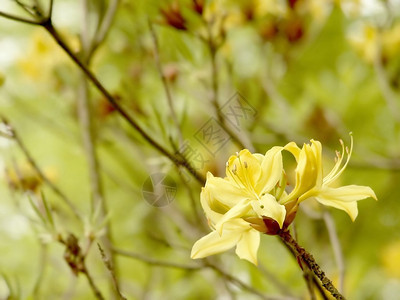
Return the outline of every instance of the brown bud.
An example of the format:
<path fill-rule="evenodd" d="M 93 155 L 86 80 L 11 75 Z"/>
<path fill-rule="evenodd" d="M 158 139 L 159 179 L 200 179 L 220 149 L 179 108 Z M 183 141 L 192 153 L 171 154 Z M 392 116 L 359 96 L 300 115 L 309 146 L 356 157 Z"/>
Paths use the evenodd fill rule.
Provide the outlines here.
<path fill-rule="evenodd" d="M 281 229 L 280 228 L 279 223 L 275 220 L 269 217 L 263 217 L 263 221 L 266 227 L 266 231 L 263 233 L 270 235 L 277 235 Z"/>
<path fill-rule="evenodd" d="M 70 233 L 68 236 L 66 241 L 63 241 L 64 245 L 66 246 L 64 254 L 64 258 L 71 270 L 76 276 L 81 272 L 84 270 L 84 260 L 85 258 L 78 243 L 78 240 L 75 235 L 74 235 Z"/>
<path fill-rule="evenodd" d="M 180 8 L 176 2 L 174 2 L 168 7 L 164 9 L 161 9 L 161 13 L 163 16 L 166 23 L 167 24 L 179 30 L 187 30 L 186 23 L 185 25 L 186 22 L 181 12 Z"/>
<path fill-rule="evenodd" d="M 287 0 L 287 2 L 290 8 L 294 10 L 296 5 L 299 1 L 300 0 Z"/>
<path fill-rule="evenodd" d="M 285 34 L 287 39 L 290 43 L 294 43 L 300 40 L 304 35 L 304 30 L 303 25 L 304 27 L 302 20 L 299 18 L 294 18 L 287 21 L 285 28 Z"/>
<path fill-rule="evenodd" d="M 173 64 L 166 64 L 163 68 L 162 73 L 163 71 L 163 75 L 167 81 L 174 82 L 178 76 L 179 72 L 177 65 Z"/>
<path fill-rule="evenodd" d="M 293 221 L 297 213 L 298 209 L 297 199 L 296 201 L 292 201 L 286 204 L 285 207 L 286 211 L 286 215 L 283 227 L 285 228 L 289 226 Z"/>
<path fill-rule="evenodd" d="M 193 4 L 192 6 L 194 10 L 195 11 L 200 15 L 204 14 L 203 13 L 204 7 L 204 0 L 193 0 Z"/>

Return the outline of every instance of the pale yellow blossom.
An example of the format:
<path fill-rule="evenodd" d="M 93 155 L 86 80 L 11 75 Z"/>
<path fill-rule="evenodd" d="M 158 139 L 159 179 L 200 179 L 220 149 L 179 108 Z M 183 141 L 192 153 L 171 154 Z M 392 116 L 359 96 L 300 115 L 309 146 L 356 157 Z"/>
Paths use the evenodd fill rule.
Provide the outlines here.
<path fill-rule="evenodd" d="M 226 165 L 226 178 L 220 178 L 208 173 L 205 187 L 201 190 L 201 204 L 210 225 L 212 232 L 197 241 L 192 248 L 191 258 L 202 258 L 228 250 L 236 246 L 236 255 L 257 265 L 257 253 L 260 241 L 260 232 L 274 235 L 286 229 L 294 219 L 300 202 L 314 197 L 319 203 L 346 211 L 354 222 L 357 215 L 357 201 L 370 197 L 377 199 L 371 187 L 352 185 L 337 187 L 333 186 L 335 182 L 345 169 L 349 161 L 353 146 L 352 138 L 350 150 L 345 148 L 342 141 L 342 153 L 337 152 L 337 162 L 331 171 L 323 178 L 322 155 L 322 147 L 320 142 L 314 140 L 300 148 L 292 141 L 284 147 L 273 147 L 265 155 L 257 154 L 252 154 L 246 149 L 234 156 L 230 157 Z M 289 193 L 285 192 L 286 184 L 286 174 L 283 167 L 282 154 L 283 150 L 290 152 L 296 158 L 297 166 L 295 171 L 296 182 L 293 190 Z M 343 163 L 345 151 L 348 159 Z"/>
<path fill-rule="evenodd" d="M 259 231 L 265 232 L 267 229 L 262 218 L 268 218 L 274 220 L 282 228 L 286 213 L 285 207 L 279 203 L 275 197 L 277 184 L 281 181 L 283 169 L 281 152 L 283 147 L 274 147 L 264 155 L 258 154 L 252 154 L 246 149 L 234 156 L 230 157 L 226 166 L 226 178 L 215 177 L 209 172 L 207 176 L 207 182 L 201 193 L 201 203 L 213 231 L 195 243 L 192 250 L 191 258 L 200 258 L 225 251 L 236 246 L 236 255 L 257 265 L 257 252 L 259 244 Z"/>
<path fill-rule="evenodd" d="M 351 136 L 351 145 L 350 149 L 344 147 L 342 140 L 342 153 L 337 152 L 337 160 L 332 170 L 323 178 L 322 155 L 322 147 L 320 142 L 311 139 L 311 144 L 304 144 L 302 150 L 293 142 L 285 146 L 285 149 L 292 153 L 297 162 L 296 175 L 296 184 L 294 189 L 289 195 L 285 195 L 281 200 L 281 203 L 286 204 L 294 201 L 297 205 L 303 201 L 313 197 L 320 203 L 324 205 L 334 207 L 346 211 L 354 222 L 358 214 L 357 201 L 370 197 L 377 199 L 373 190 L 367 186 L 350 185 L 338 187 L 334 185 L 347 166 L 351 156 L 353 145 L 353 140 Z M 348 157 L 344 163 L 345 152 Z"/>

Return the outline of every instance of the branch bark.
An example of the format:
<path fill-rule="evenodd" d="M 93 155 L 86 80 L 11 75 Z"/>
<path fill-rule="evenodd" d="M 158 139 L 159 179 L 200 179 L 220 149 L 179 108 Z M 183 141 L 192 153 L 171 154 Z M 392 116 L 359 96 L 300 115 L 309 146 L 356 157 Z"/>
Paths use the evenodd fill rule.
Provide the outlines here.
<path fill-rule="evenodd" d="M 321 282 L 323 287 L 336 299 L 345 300 L 344 296 L 339 292 L 333 284 L 331 280 L 326 276 L 324 271 L 321 268 L 316 262 L 313 256 L 297 243 L 288 230 L 283 230 L 278 233 L 282 241 L 289 247 L 291 248 L 296 255 L 297 259 L 300 259 L 318 278 Z"/>

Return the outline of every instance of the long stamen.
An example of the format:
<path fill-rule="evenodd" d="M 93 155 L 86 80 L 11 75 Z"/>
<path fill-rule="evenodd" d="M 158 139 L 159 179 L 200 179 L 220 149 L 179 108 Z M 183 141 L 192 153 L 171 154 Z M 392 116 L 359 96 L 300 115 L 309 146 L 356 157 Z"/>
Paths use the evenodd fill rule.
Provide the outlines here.
<path fill-rule="evenodd" d="M 343 172 L 346 168 L 349 162 L 352 153 L 353 147 L 353 138 L 351 132 L 350 135 L 351 140 L 350 151 L 347 146 L 346 148 L 342 140 L 340 140 L 342 145 L 342 153 L 339 157 L 338 155 L 338 160 L 336 164 L 330 173 L 324 178 L 323 183 L 325 184 L 329 184 L 336 180 Z M 342 168 L 341 166 L 344 156 L 345 152 L 347 155 L 347 159 Z"/>
<path fill-rule="evenodd" d="M 239 188 L 241 186 L 239 182 L 237 181 L 235 176 L 237 176 L 236 169 L 237 168 L 235 163 L 232 171 L 229 166 L 229 162 L 227 162 L 226 165 L 227 170 L 228 170 L 231 175 L 231 176 Z"/>

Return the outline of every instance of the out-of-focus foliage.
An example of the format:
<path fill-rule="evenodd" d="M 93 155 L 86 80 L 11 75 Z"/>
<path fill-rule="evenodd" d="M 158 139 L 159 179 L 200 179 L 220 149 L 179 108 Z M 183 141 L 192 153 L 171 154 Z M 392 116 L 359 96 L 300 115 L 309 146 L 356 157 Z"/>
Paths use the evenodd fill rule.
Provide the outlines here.
<path fill-rule="evenodd" d="M 216 101 L 223 112 L 237 91 L 252 113 L 240 126 L 227 122 L 227 128 L 247 147 L 261 154 L 273 146 L 295 141 L 300 145 L 313 138 L 323 142 L 326 164 L 334 164 L 335 151 L 340 149 L 339 139 L 348 140 L 349 131 L 354 135 L 353 156 L 339 183 L 371 186 L 380 201 L 366 200 L 359 203 L 359 214 L 354 224 L 344 212 L 331 210 L 345 263 L 344 294 L 350 299 L 396 299 L 400 293 L 400 226 L 399 222 L 400 138 L 400 5 L 399 1 L 353 0 L 155 1 L 121 0 L 107 37 L 94 54 L 89 67 L 112 95 L 154 139 L 172 153 L 192 149 L 189 161 L 200 174 L 210 171 L 216 176 L 224 176 L 224 164 L 229 156 L 242 148 L 231 138 L 220 148 L 211 148 L 201 139 L 205 126 L 221 118 Z M 186 171 L 177 167 L 148 144 L 90 83 L 89 88 L 93 137 L 99 165 L 98 173 L 108 210 L 105 216 L 92 206 L 93 190 L 91 170 L 84 144 L 80 99 L 85 84 L 81 71 L 43 28 L 0 18 L 0 115 L 7 119 L 49 181 L 50 185 L 40 178 L 15 140 L 7 135 L 8 126 L 2 123 L 0 141 L 2 178 L 0 188 L 0 299 L 89 299 L 95 296 L 83 274 L 76 276 L 64 258 L 67 238 L 75 235 L 82 251 L 87 250 L 86 265 L 99 289 L 108 299 L 113 292 L 112 281 L 96 244 L 103 243 L 106 222 L 110 227 L 113 247 L 133 252 L 140 255 L 135 259 L 115 254 L 116 270 L 122 294 L 129 299 L 225 299 L 237 295 L 239 299 L 260 299 L 259 295 L 230 280 L 215 268 L 190 260 L 190 251 L 194 241 L 209 231 L 199 204 L 200 184 Z M 237 258 L 232 252 L 212 257 L 209 262 L 265 295 L 281 295 L 307 298 L 308 294 L 299 266 L 276 237 L 264 235 L 261 239 L 258 268 Z M 78 57 L 85 58 L 85 36 L 93 37 L 100 14 L 114 1 L 77 1 L 55 0 L 52 21 L 65 41 Z M 310 200 L 298 213 L 295 224 L 298 242 L 311 252 L 335 284 L 339 284 L 340 273 L 323 216 L 327 212 Z M 166 173 L 177 186 L 173 202 L 163 207 L 152 206 L 143 198 L 143 186 L 151 174 Z M 25 16 L 23 11 L 12 1 L 1 1 L 0 11 Z M 78 220 L 50 184 L 57 186 L 73 203 L 80 215 Z M 157 66 L 157 55 L 160 59 L 161 71 L 172 96 L 173 114 Z M 159 261 L 198 267 L 198 269 L 166 267 Z M 148 22 L 153 24 L 160 50 L 156 51 Z"/>

